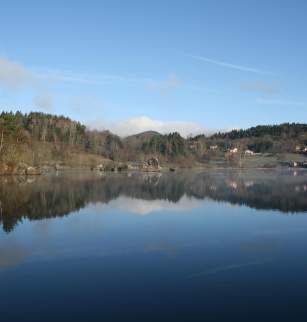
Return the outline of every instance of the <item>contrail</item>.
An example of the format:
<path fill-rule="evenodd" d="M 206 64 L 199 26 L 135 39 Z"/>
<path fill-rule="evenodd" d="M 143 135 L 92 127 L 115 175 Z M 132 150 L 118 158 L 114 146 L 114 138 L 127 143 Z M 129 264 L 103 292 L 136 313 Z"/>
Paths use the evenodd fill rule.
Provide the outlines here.
<path fill-rule="evenodd" d="M 192 55 L 184 53 L 166 49 L 173 52 L 179 54 L 190 57 L 194 58 L 208 62 L 219 65 L 225 67 L 237 69 L 245 71 L 257 73 L 259 74 L 272 75 L 276 76 L 277 74 L 270 72 L 262 70 L 251 68 L 243 66 L 236 65 L 218 61 L 206 58 L 199 56 Z"/>

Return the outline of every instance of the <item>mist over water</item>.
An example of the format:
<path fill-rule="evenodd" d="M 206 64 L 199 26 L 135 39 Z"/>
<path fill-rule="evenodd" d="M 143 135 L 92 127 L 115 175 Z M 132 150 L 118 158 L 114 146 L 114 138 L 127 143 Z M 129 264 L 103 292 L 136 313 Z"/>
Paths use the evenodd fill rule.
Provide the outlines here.
<path fill-rule="evenodd" d="M 166 172 L 144 175 L 137 171 L 116 173 L 81 171 L 50 172 L 37 177 L 0 176 L 0 290 L 1 316 L 6 321 L 85 321 L 170 321 L 197 321 L 201 320 L 216 321 L 267 321 L 289 319 L 299 320 L 305 315 L 304 302 L 307 279 L 307 263 L 305 252 L 307 241 L 307 171 L 218 171 L 202 172 L 190 170 L 173 173 Z"/>

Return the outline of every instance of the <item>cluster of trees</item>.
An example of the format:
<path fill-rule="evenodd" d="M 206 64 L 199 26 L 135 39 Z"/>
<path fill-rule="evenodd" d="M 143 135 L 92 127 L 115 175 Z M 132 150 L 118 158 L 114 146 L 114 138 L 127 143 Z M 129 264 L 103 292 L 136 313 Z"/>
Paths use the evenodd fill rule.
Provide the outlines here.
<path fill-rule="evenodd" d="M 245 130 L 232 130 L 231 132 L 223 133 L 217 133 L 212 135 L 212 138 L 218 138 L 216 139 L 227 138 L 233 140 L 237 139 L 254 137 L 258 138 L 263 137 L 267 135 L 280 137 L 287 138 L 297 138 L 301 134 L 307 132 L 307 124 L 295 123 L 289 124 L 291 123 L 284 123 L 279 125 L 271 125 L 261 126 L 261 125 L 254 127 L 249 128 Z"/>
<path fill-rule="evenodd" d="M 272 148 L 273 146 L 273 142 L 268 140 L 267 141 L 263 140 L 261 141 L 255 142 L 254 145 L 250 145 L 248 146 L 249 150 L 251 150 L 257 153 L 263 153 L 268 150 Z"/>
<path fill-rule="evenodd" d="M 2 114 L 0 120 L 0 172 L 4 166 L 11 168 L 15 167 L 21 155 L 25 153 L 27 146 L 28 138 L 27 134 L 24 130 L 18 114 L 16 116 L 12 114 L 6 113 L 8 114 Z"/>
<path fill-rule="evenodd" d="M 73 121 L 67 117 L 41 113 L 42 112 L 33 112 L 24 114 L 18 111 L 15 114 L 11 112 L 2 112 L 0 116 L 0 167 L 13 168 L 20 162 L 24 162 L 31 165 L 39 166 L 41 161 L 52 158 L 65 160 L 68 156 L 70 151 L 74 151 L 78 153 L 83 152 L 110 157 L 118 149 L 123 148 L 123 144 L 119 137 L 113 135 L 108 131 L 99 131 L 95 130 L 91 131 L 79 122 Z"/>
<path fill-rule="evenodd" d="M 189 135 L 186 143 L 189 150 L 195 157 L 197 161 L 206 162 L 213 158 L 219 158 L 221 155 L 221 151 L 225 151 L 229 148 L 235 147 L 242 152 L 247 149 L 251 150 L 257 153 L 293 153 L 295 145 L 307 146 L 307 124 L 295 123 L 282 123 L 284 124 L 276 125 L 258 126 L 243 130 L 235 130 L 225 133 L 219 132 L 207 137 L 203 133 L 194 137 Z M 211 145 L 217 146 L 216 150 L 210 150 Z"/>
<path fill-rule="evenodd" d="M 226 133 L 217 133 L 207 137 L 203 133 L 194 137 L 190 134 L 186 141 L 177 131 L 164 136 L 154 131 L 150 131 L 127 137 L 123 139 L 107 130 L 101 131 L 88 129 L 85 125 L 63 116 L 59 116 L 37 112 L 32 112 L 24 114 L 19 111 L 15 113 L 3 111 L 0 115 L 0 172 L 4 167 L 14 168 L 18 162 L 22 162 L 37 166 L 47 160 L 66 161 L 73 158 L 72 153 L 80 155 L 80 165 L 84 165 L 80 154 L 84 156 L 88 154 L 102 156 L 115 161 L 121 162 L 134 161 L 143 163 L 149 158 L 151 154 L 157 156 L 163 164 L 167 162 L 184 164 L 190 167 L 195 160 L 207 163 L 210 159 L 219 157 L 222 152 L 234 146 L 243 150 L 248 148 L 256 152 L 286 153 L 292 151 L 295 145 L 307 145 L 307 124 L 291 123 L 285 123 L 278 125 L 253 127 L 245 130 L 236 130 Z M 210 145 L 217 145 L 218 149 L 210 150 Z"/>
<path fill-rule="evenodd" d="M 38 166 L 45 162 L 62 160 L 62 162 L 69 164 L 72 158 L 75 165 L 75 159 L 71 153 L 77 153 L 80 157 L 80 166 L 83 162 L 81 156 L 87 153 L 105 157 L 112 160 L 120 162 L 132 161 L 145 162 L 148 157 L 146 154 L 153 153 L 158 154 L 158 157 L 162 159 L 162 163 L 173 158 L 172 163 L 177 160 L 173 159 L 177 157 L 187 156 L 185 149 L 185 140 L 181 137 L 179 133 L 172 133 L 168 135 L 161 135 L 155 132 L 144 135 L 131 136 L 123 139 L 107 130 L 100 131 L 96 130 L 90 130 L 80 123 L 63 116 L 59 116 L 37 112 L 32 112 L 28 114 L 24 114 L 18 111 L 15 114 L 11 112 L 3 112 L 0 116 L 0 133 L 2 137 L 0 144 L 0 163 L 6 169 L 8 165 L 13 169 L 19 162 L 24 162 L 30 165 Z"/>
<path fill-rule="evenodd" d="M 151 140 L 147 143 L 143 143 L 143 150 L 144 150 L 146 154 L 157 152 L 164 156 L 168 156 L 175 157 L 182 156 L 186 157 L 187 156 L 185 146 L 185 141 L 178 132 L 174 132 L 167 135 L 164 135 L 152 136 Z"/>
<path fill-rule="evenodd" d="M 205 139 L 206 137 L 206 135 L 204 134 L 200 134 L 198 135 L 194 136 L 196 137 L 191 137 L 190 140 L 193 141 L 201 141 Z"/>
<path fill-rule="evenodd" d="M 42 112 L 32 112 L 24 114 L 18 111 L 15 114 L 7 112 L 3 112 L 0 116 L 1 120 L 10 119 L 10 123 L 17 127 L 17 125 L 27 132 L 30 138 L 45 142 L 61 142 L 75 144 L 85 144 L 86 138 L 86 127 L 78 122 L 72 121 L 67 117 L 41 113 Z"/>

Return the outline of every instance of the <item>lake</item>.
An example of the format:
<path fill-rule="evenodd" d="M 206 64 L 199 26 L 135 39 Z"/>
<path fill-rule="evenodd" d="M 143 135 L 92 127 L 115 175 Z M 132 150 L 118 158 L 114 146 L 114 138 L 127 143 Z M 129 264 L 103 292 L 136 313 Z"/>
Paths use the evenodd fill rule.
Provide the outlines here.
<path fill-rule="evenodd" d="M 193 170 L 147 174 L 136 171 L 115 173 L 70 170 L 45 173 L 41 176 L 18 177 L 12 176 L 0 177 L 0 321 L 302 321 L 306 319 L 307 261 L 307 171 L 284 170 L 280 171 L 197 171 Z"/>

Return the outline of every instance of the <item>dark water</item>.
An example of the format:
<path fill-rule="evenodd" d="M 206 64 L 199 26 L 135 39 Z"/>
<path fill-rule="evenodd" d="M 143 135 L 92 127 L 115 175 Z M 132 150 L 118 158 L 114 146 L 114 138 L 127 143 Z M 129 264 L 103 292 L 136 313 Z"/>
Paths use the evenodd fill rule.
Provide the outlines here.
<path fill-rule="evenodd" d="M 0 321 L 305 321 L 307 317 L 307 171 L 250 171 L 200 172 L 188 171 L 141 176 L 141 172 L 123 173 L 105 173 L 85 171 L 56 172 L 45 174 L 39 177 L 0 177 L 0 220 Z"/>

